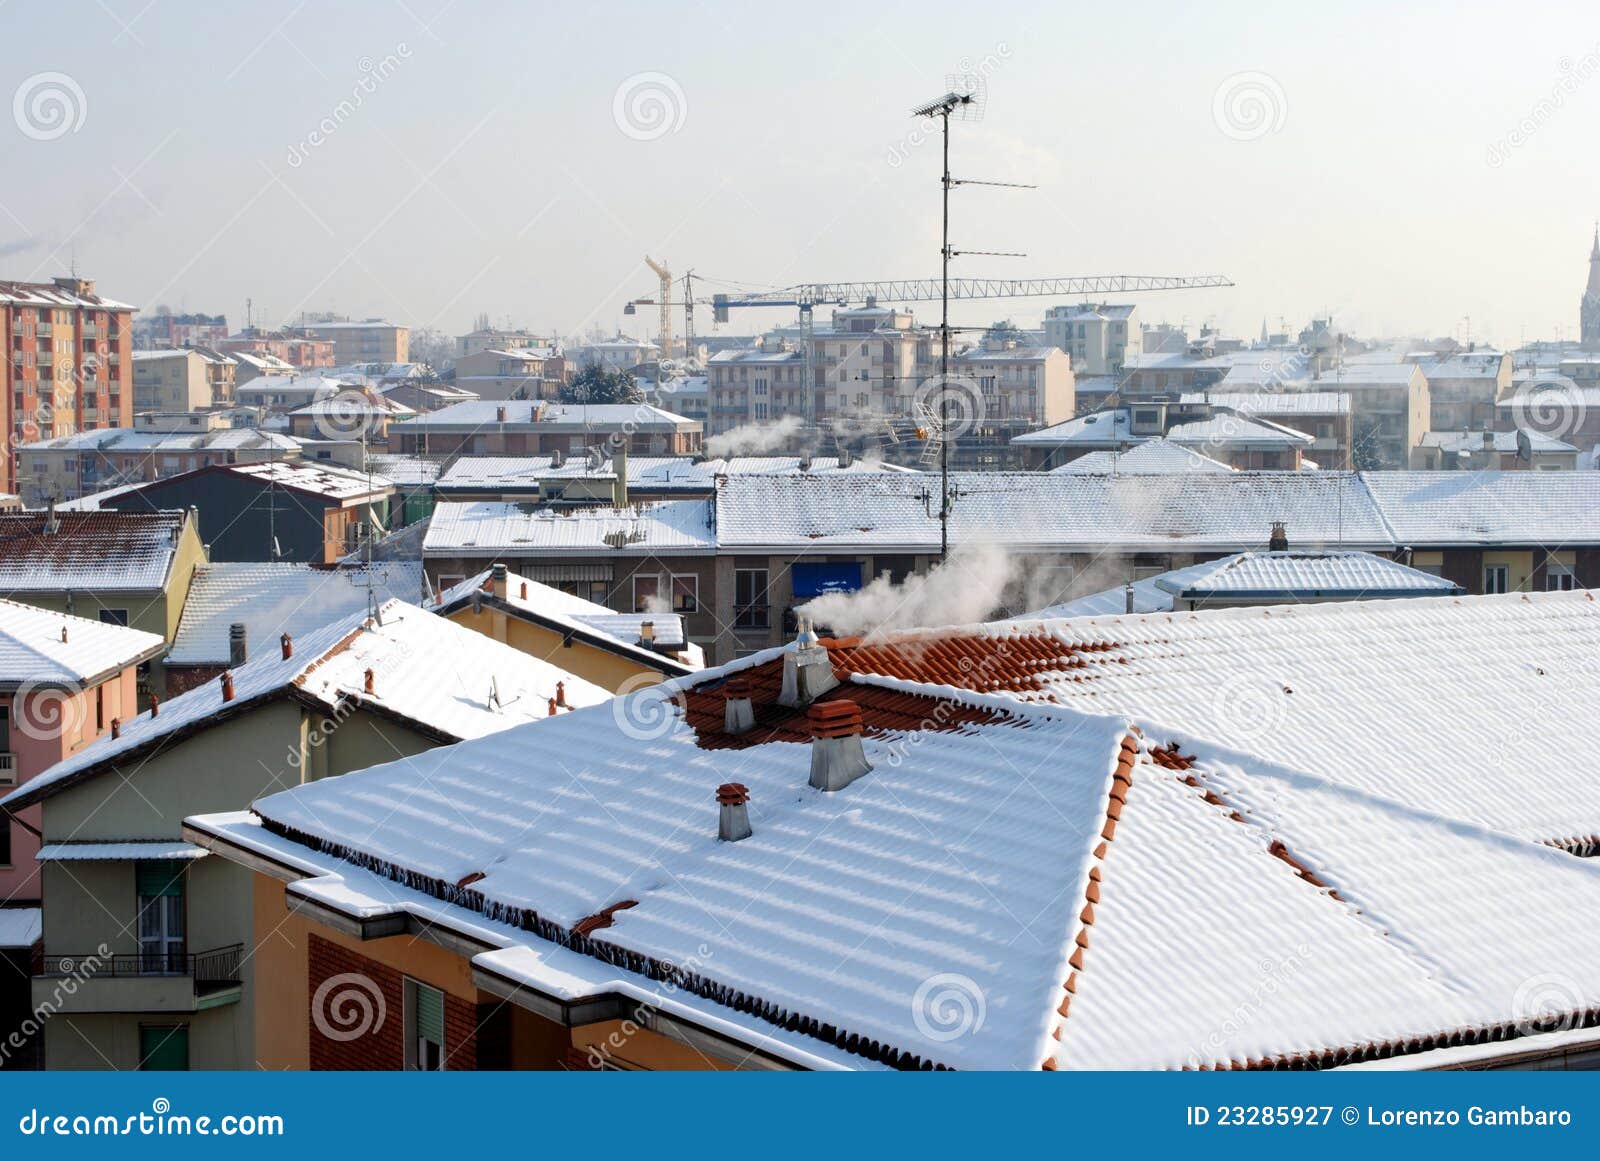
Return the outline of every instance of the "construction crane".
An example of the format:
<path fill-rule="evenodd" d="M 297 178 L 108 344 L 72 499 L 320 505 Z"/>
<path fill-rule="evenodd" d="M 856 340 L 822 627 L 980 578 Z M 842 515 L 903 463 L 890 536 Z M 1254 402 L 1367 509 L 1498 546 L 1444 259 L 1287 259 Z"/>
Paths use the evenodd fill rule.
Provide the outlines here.
<path fill-rule="evenodd" d="M 654 303 L 659 306 L 659 340 L 661 345 L 660 358 L 664 360 L 674 357 L 671 330 L 671 291 L 673 279 L 669 268 L 646 255 L 644 259 L 645 263 L 658 277 L 660 284 L 659 300 Z M 630 303 L 624 313 L 632 313 L 632 309 L 635 304 Z"/>

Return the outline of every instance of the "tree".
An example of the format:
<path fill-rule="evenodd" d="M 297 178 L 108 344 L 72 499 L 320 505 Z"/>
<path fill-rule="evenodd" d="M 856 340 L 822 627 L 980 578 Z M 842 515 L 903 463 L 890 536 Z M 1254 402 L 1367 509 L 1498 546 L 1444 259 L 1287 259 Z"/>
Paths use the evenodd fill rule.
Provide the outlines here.
<path fill-rule="evenodd" d="M 643 393 L 636 385 L 631 375 L 607 370 L 598 363 L 589 363 L 580 369 L 559 391 L 558 397 L 561 402 L 606 404 L 617 403 L 638 403 L 643 401 Z"/>
<path fill-rule="evenodd" d="M 412 329 L 409 339 L 409 356 L 411 361 L 426 364 L 438 375 L 451 369 L 455 360 L 455 341 L 436 329 L 423 327 Z"/>

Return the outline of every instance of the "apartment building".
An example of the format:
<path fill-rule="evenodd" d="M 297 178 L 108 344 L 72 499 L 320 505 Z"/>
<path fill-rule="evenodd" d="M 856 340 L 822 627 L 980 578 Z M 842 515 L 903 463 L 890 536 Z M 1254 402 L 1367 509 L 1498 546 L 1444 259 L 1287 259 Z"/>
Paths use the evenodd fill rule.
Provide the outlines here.
<path fill-rule="evenodd" d="M 135 350 L 146 350 L 185 347 L 212 347 L 228 337 L 228 327 L 225 315 L 156 313 L 139 315 L 132 320 L 133 342 Z"/>
<path fill-rule="evenodd" d="M 1466 349 L 1438 359 L 1419 360 L 1428 385 L 1430 404 L 1430 430 L 1439 432 L 1478 431 L 1493 428 L 1496 420 L 1496 404 L 1511 393 L 1514 373 L 1512 356 L 1504 351 Z"/>
<path fill-rule="evenodd" d="M 622 440 L 630 453 L 649 455 L 694 455 L 701 449 L 702 424 L 646 404 L 568 404 L 543 401 L 483 401 L 457 404 L 388 425 L 388 440 L 390 453 L 433 457 L 550 455 L 558 451 L 568 455 L 584 455 L 590 448 L 612 447 Z"/>
<path fill-rule="evenodd" d="M 216 344 L 216 349 L 227 355 L 246 354 L 264 356 L 302 371 L 330 369 L 340 362 L 354 362 L 363 360 L 354 359 L 342 360 L 335 357 L 335 345 L 332 341 L 289 330 L 272 331 L 251 327 L 227 337 Z"/>
<path fill-rule="evenodd" d="M 514 725 L 542 722 L 611 696 L 560 668 L 400 601 L 385 601 L 295 635 L 284 631 L 252 645 L 223 676 L 121 721 L 118 730 L 77 751 L 0 802 L 6 810 L 34 809 L 42 814 L 43 957 L 33 983 L 36 1000 L 61 992 L 60 981 L 81 967 L 80 979 L 45 1025 L 45 1064 L 54 1069 L 253 1068 L 257 1062 L 254 997 L 274 1011 L 280 983 L 255 967 L 250 878 L 181 839 L 181 820 L 195 811 L 241 809 L 266 790 L 344 774 L 396 756 L 413 756 Z"/>
<path fill-rule="evenodd" d="M 580 344 L 570 349 L 570 364 L 574 371 L 594 363 L 606 370 L 621 373 L 631 372 L 636 366 L 656 360 L 660 355 L 656 344 L 636 339 L 627 335 L 619 333 L 609 339 L 595 340 Z"/>
<path fill-rule="evenodd" d="M 15 442 L 53 437 L 84 430 L 131 426 L 134 407 L 131 320 L 134 307 L 97 295 L 93 281 L 73 276 L 42 283 L 0 282 L 0 386 L 0 425 Z M 13 456 L 0 456 L 0 492 L 15 492 Z"/>
<path fill-rule="evenodd" d="M 1430 432 L 1424 435 L 1413 456 L 1413 467 L 1436 470 L 1479 471 L 1489 470 L 1520 471 L 1568 471 L 1577 469 L 1579 452 L 1572 444 L 1537 431 L 1520 430 L 1516 431 L 1484 431 Z"/>
<path fill-rule="evenodd" d="M 1216 408 L 1250 418 L 1259 418 L 1302 432 L 1312 437 L 1312 443 L 1304 448 L 1304 455 L 1321 468 L 1348 469 L 1352 435 L 1352 411 L 1350 394 L 1336 391 L 1258 392 L 1241 395 L 1217 388 L 1203 396 L 1183 396 L 1184 404 L 1201 399 Z"/>
<path fill-rule="evenodd" d="M 567 375 L 566 359 L 560 347 L 530 345 L 511 349 L 484 349 L 457 359 L 454 370 L 454 383 L 457 388 L 487 400 L 554 400 Z"/>
<path fill-rule="evenodd" d="M 191 412 L 229 404 L 234 402 L 237 364 L 234 359 L 208 348 L 173 348 L 169 349 L 137 350 L 132 352 L 134 411 Z"/>
<path fill-rule="evenodd" d="M 457 359 L 466 358 L 488 350 L 512 351 L 530 348 L 558 348 L 559 344 L 551 339 L 526 330 L 497 328 L 484 326 L 457 338 Z"/>
<path fill-rule="evenodd" d="M 1130 357 L 1143 354 L 1143 333 L 1139 320 L 1137 307 L 1133 305 L 1084 304 L 1079 306 L 1060 306 L 1049 308 L 1044 317 L 1045 341 L 1069 354 L 1073 373 L 1088 376 L 1119 375 Z"/>
<path fill-rule="evenodd" d="M 362 321 L 341 321 L 301 324 L 286 330 L 303 337 L 331 344 L 334 365 L 365 363 L 409 363 L 409 327 L 376 318 Z"/>
<path fill-rule="evenodd" d="M 113 429 L 87 432 L 24 444 L 16 450 L 18 493 L 29 506 L 40 506 L 52 501 L 73 502 L 109 489 L 147 483 L 218 464 L 246 464 L 298 459 L 302 446 L 289 436 L 255 428 L 234 428 L 210 425 L 207 413 L 190 413 L 191 426 L 180 430 Z"/>
<path fill-rule="evenodd" d="M 1432 423 L 1431 386 L 1422 366 L 1415 363 L 1362 363 L 1348 363 L 1320 382 L 1323 388 L 1347 395 L 1351 402 L 1352 441 L 1350 458 L 1352 467 L 1373 470 L 1399 470 L 1411 466 L 1413 452 Z M 1486 424 L 1492 424 L 1492 410 Z"/>
<path fill-rule="evenodd" d="M 1600 472 L 1343 472 L 1225 471 L 1142 475 L 1020 472 L 952 473 L 951 545 L 996 545 L 1027 561 L 1020 590 L 1000 602 L 1014 613 L 1100 591 L 1111 585 L 1269 544 L 1274 525 L 1282 525 L 1295 548 L 1373 551 L 1452 580 L 1471 593 L 1600 586 Z M 833 473 L 816 476 L 735 474 L 718 483 L 715 497 L 563 512 L 514 503 L 439 503 L 421 552 L 430 581 L 474 575 L 494 561 L 544 583 L 583 582 L 582 595 L 621 612 L 663 607 L 683 615 L 687 635 L 715 662 L 777 645 L 792 636 L 797 610 L 819 595 L 858 590 L 886 575 L 894 585 L 937 564 L 941 539 L 937 486 L 912 473 Z"/>

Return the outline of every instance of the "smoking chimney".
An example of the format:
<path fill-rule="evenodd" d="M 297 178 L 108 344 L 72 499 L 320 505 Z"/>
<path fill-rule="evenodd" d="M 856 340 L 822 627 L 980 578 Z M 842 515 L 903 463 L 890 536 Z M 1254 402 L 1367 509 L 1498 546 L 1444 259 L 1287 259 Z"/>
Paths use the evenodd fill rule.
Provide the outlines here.
<path fill-rule="evenodd" d="M 629 503 L 628 472 L 628 457 L 627 438 L 622 436 L 617 443 L 612 459 L 614 478 L 612 484 L 612 507 L 621 508 L 627 507 Z"/>
<path fill-rule="evenodd" d="M 230 625 L 229 632 L 229 665 L 236 668 L 244 665 L 248 657 L 247 628 L 246 623 L 236 622 Z"/>
<path fill-rule="evenodd" d="M 745 678 L 736 677 L 730 679 L 724 687 L 725 703 L 725 731 L 730 735 L 739 736 L 753 728 L 755 723 L 753 705 L 749 683 Z"/>
<path fill-rule="evenodd" d="M 812 736 L 811 765 L 809 784 L 819 790 L 829 792 L 841 790 L 872 768 L 864 753 L 862 741 L 862 718 L 859 706 L 848 698 L 815 703 L 809 709 L 807 715 Z"/>
<path fill-rule="evenodd" d="M 639 644 L 644 647 L 654 649 L 655 627 L 653 621 L 647 620 L 640 623 L 639 632 Z"/>
<path fill-rule="evenodd" d="M 492 594 L 495 598 L 502 600 L 507 598 L 508 578 L 508 569 L 504 563 L 497 563 L 492 566 L 490 576 L 490 586 Z"/>
<path fill-rule="evenodd" d="M 847 469 L 853 465 L 853 454 L 847 449 L 840 449 L 837 458 L 837 467 L 840 469 Z"/>
<path fill-rule="evenodd" d="M 821 646 L 809 618 L 802 618 L 794 649 L 785 653 L 782 686 L 778 700 L 779 704 L 794 708 L 806 706 L 838 684 L 826 649 Z"/>
<path fill-rule="evenodd" d="M 53 496 L 48 500 L 46 518 L 43 531 L 47 535 L 53 535 L 58 532 L 60 526 L 56 508 L 56 501 Z"/>
<path fill-rule="evenodd" d="M 1274 521 L 1271 527 L 1268 546 L 1269 551 L 1278 552 L 1288 551 L 1289 547 L 1285 523 L 1281 521 Z"/>
<path fill-rule="evenodd" d="M 749 823 L 747 805 L 749 798 L 748 790 L 743 784 L 730 783 L 719 786 L 715 797 L 719 805 L 719 839 L 725 841 L 738 841 L 751 836 L 753 832 Z"/>

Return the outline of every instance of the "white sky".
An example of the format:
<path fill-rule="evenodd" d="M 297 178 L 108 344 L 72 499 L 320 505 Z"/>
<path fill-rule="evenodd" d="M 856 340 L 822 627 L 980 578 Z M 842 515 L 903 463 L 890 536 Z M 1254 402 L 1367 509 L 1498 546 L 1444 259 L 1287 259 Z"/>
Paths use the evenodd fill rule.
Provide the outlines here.
<path fill-rule="evenodd" d="M 623 302 L 655 290 L 643 254 L 713 277 L 770 287 L 799 281 L 933 276 L 937 271 L 937 148 L 911 144 L 910 106 L 937 94 L 963 63 L 989 71 L 986 117 L 956 130 L 957 174 L 1040 183 L 1039 191 L 959 190 L 956 247 L 1028 251 L 1027 259 L 966 259 L 959 272 L 1014 277 L 1107 273 L 1224 273 L 1235 289 L 1145 296 L 1145 320 L 1208 321 L 1253 337 L 1263 321 L 1329 312 L 1360 333 L 1455 333 L 1498 342 L 1574 335 L 1594 217 L 1600 214 L 1600 12 L 1592 4 L 831 4 L 517 4 L 400 0 L 320 4 L 109 0 L 42 5 L 0 0 L 0 135 L 0 278 L 50 277 L 75 261 L 109 295 L 142 304 L 225 313 L 239 326 L 248 296 L 267 322 L 318 309 L 465 331 L 477 313 L 547 331 L 619 326 Z M 681 125 L 648 141 L 618 128 L 613 98 L 630 76 L 663 72 L 682 94 Z M 1213 113 L 1218 87 L 1241 72 L 1266 74 L 1270 132 L 1225 134 Z M 66 73 L 82 92 L 82 124 L 60 135 L 23 107 L 46 72 Z M 1048 300 L 962 303 L 954 321 L 1036 320 Z M 318 147 L 308 137 L 386 56 L 392 69 Z M 737 315 L 731 330 L 748 334 L 787 319 L 783 311 Z"/>

